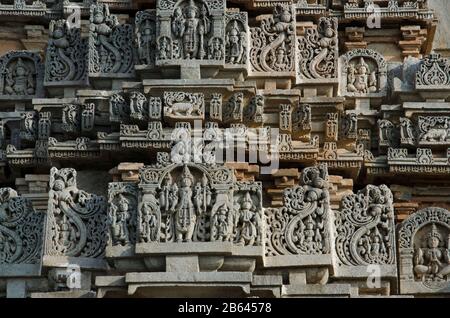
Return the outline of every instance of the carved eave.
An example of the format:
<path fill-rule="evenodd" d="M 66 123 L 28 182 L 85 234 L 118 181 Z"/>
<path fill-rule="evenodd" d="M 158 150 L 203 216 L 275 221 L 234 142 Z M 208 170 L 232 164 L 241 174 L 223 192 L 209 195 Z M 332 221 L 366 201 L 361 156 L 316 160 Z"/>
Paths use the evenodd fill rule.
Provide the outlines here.
<path fill-rule="evenodd" d="M 61 161 L 77 159 L 95 159 L 100 157 L 101 153 L 100 148 L 97 141 L 91 141 L 91 140 L 84 142 L 83 140 L 83 145 L 78 141 L 73 140 L 61 142 L 57 141 L 54 139 L 49 141 L 48 150 L 49 157 L 53 159 Z"/>
<path fill-rule="evenodd" d="M 297 16 L 315 16 L 313 17 L 322 16 L 327 16 L 328 14 L 328 10 L 327 6 L 324 5 L 319 3 L 320 4 L 309 4 L 305 1 L 304 1 L 299 0 L 295 5 L 296 12 Z"/>
<path fill-rule="evenodd" d="M 446 153 L 447 157 L 438 157 L 433 155 L 431 149 L 419 149 L 418 147 L 416 156 L 414 157 L 407 155 L 407 151 L 401 154 L 391 155 L 388 154 L 388 163 L 390 172 L 394 174 L 405 174 L 407 175 L 411 174 L 448 176 L 450 173 L 450 153 Z M 403 149 L 396 149 L 396 151 L 400 151 Z M 390 147 L 389 152 L 393 151 Z"/>
<path fill-rule="evenodd" d="M 121 130 L 119 140 L 122 148 L 151 149 L 161 150 L 161 151 L 170 149 L 172 144 L 172 139 L 170 138 L 170 134 L 168 135 L 161 131 L 159 136 L 152 137 L 149 130 L 140 130 L 138 126 L 134 125 L 121 125 Z"/>
<path fill-rule="evenodd" d="M 47 158 L 40 158 L 36 156 L 35 149 L 28 149 L 18 150 L 14 148 L 9 148 L 6 153 L 6 157 L 9 165 L 15 167 L 13 166 L 24 167 L 32 167 L 40 165 L 47 166 L 50 164 Z"/>
<path fill-rule="evenodd" d="M 396 8 L 383 7 L 377 8 L 377 13 L 381 18 L 382 20 L 389 21 L 395 21 L 407 19 L 423 21 L 424 20 L 433 20 L 435 16 L 433 10 L 426 8 L 420 8 L 418 2 L 406 2 Z M 343 18 L 347 20 L 362 20 L 366 21 L 371 18 L 374 14 L 374 10 L 369 10 L 363 7 L 359 7 L 356 5 L 347 3 L 344 7 L 344 12 Z"/>

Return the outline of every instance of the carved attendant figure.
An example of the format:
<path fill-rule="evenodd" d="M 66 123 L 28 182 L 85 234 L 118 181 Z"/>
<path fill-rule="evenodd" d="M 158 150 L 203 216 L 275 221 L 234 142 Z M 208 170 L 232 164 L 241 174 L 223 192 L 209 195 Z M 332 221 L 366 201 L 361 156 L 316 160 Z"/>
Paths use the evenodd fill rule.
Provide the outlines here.
<path fill-rule="evenodd" d="M 426 248 L 418 248 L 415 253 L 415 264 L 414 270 L 417 276 L 423 280 L 427 278 L 438 279 L 443 279 L 450 274 L 450 250 L 448 244 L 446 247 L 442 246 L 443 240 L 442 236 L 437 229 L 436 224 L 433 223 L 431 230 L 426 236 L 424 240 L 426 243 Z"/>
<path fill-rule="evenodd" d="M 143 209 L 142 218 L 143 218 L 141 228 L 141 236 L 145 242 L 154 242 L 158 241 L 159 237 L 159 228 L 160 224 L 157 216 L 153 210 L 150 204 L 146 203 L 143 205 Z"/>
<path fill-rule="evenodd" d="M 239 244 L 249 246 L 253 246 L 258 239 L 257 225 L 259 224 L 259 216 L 255 209 L 254 205 L 249 192 L 246 192 L 240 207 L 239 216 L 241 227 L 240 235 L 239 240 Z"/>
<path fill-rule="evenodd" d="M 123 245 L 130 243 L 130 235 L 128 227 L 128 224 L 131 217 L 130 208 L 130 201 L 123 196 L 120 193 L 117 207 L 113 205 L 112 222 L 111 226 L 112 228 L 113 239 L 115 243 Z"/>
<path fill-rule="evenodd" d="M 234 64 L 240 64 L 244 63 L 245 49 L 245 36 L 246 36 L 245 32 L 241 32 L 237 21 L 234 20 L 226 36 L 226 42 L 228 55 L 227 58 L 227 63 Z"/>

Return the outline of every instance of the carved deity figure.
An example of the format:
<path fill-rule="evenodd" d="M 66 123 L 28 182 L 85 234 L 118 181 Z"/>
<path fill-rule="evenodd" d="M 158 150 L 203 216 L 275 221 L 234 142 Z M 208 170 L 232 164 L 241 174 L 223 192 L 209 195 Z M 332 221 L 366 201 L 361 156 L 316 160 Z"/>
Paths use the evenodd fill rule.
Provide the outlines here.
<path fill-rule="evenodd" d="M 146 98 L 142 93 L 138 92 L 132 92 L 130 95 L 130 116 L 135 119 L 139 120 L 143 120 L 144 119 L 147 112 L 146 107 L 147 103 L 147 99 Z"/>
<path fill-rule="evenodd" d="M 139 60 L 143 63 L 149 65 L 153 65 L 155 61 L 156 41 L 156 36 L 155 25 L 153 21 L 149 19 L 145 19 L 140 28 L 140 32 L 137 32 L 137 41 L 139 45 L 138 50 Z"/>
<path fill-rule="evenodd" d="M 130 232 L 128 226 L 132 215 L 131 214 L 130 201 L 121 194 L 120 193 L 118 200 L 118 204 L 112 206 L 113 211 L 112 216 L 111 224 L 113 240 L 116 244 L 126 245 L 130 243 Z"/>
<path fill-rule="evenodd" d="M 258 227 L 260 223 L 260 217 L 254 205 L 249 192 L 246 192 L 240 206 L 238 221 L 240 226 L 240 232 L 238 244 L 249 246 L 253 246 L 255 243 L 259 244 L 258 231 L 257 227 Z"/>
<path fill-rule="evenodd" d="M 220 206 L 216 213 L 214 214 L 212 222 L 216 234 L 214 238 L 218 241 L 231 242 L 233 238 L 233 217 L 231 212 L 230 214 L 230 210 L 226 204 L 222 204 L 224 205 Z"/>
<path fill-rule="evenodd" d="M 370 70 L 369 65 L 365 61 L 362 56 L 359 63 L 355 65 L 352 64 L 348 66 L 348 79 L 347 88 L 348 92 L 355 93 L 361 93 L 365 94 L 369 93 L 373 93 L 377 91 L 377 81 L 376 72 L 374 71 L 369 74 Z"/>
<path fill-rule="evenodd" d="M 442 235 L 438 230 L 435 223 L 433 223 L 430 231 L 424 238 L 425 247 L 420 247 L 416 249 L 414 257 L 415 264 L 414 271 L 420 279 L 425 280 L 430 278 L 433 280 L 444 280 L 450 273 L 450 251 L 449 247 L 450 239 L 450 235 L 444 243 Z"/>
<path fill-rule="evenodd" d="M 175 211 L 176 231 L 176 236 L 177 242 L 183 242 L 181 241 L 191 242 L 193 235 L 196 223 L 197 217 L 194 204 L 192 200 L 193 194 L 192 188 L 194 184 L 194 178 L 187 166 L 185 166 L 182 174 L 180 178 L 179 199 L 178 205 Z"/>
<path fill-rule="evenodd" d="M 155 212 L 152 208 L 150 204 L 144 203 L 142 210 L 142 219 L 140 232 L 141 238 L 143 238 L 145 242 L 154 242 L 158 241 L 159 237 L 159 230 L 160 224 L 159 219 Z"/>
<path fill-rule="evenodd" d="M 241 64 L 245 63 L 246 38 L 246 33 L 240 30 L 239 26 L 238 21 L 234 20 L 231 24 L 231 26 L 228 31 L 226 35 L 226 42 L 227 58 L 226 62 L 232 64 Z"/>
<path fill-rule="evenodd" d="M 204 59 L 206 54 L 205 49 L 205 36 L 210 32 L 210 23 L 206 6 L 204 4 L 201 9 L 197 6 L 194 0 L 190 0 L 187 6 L 183 10 L 181 7 L 177 7 L 174 12 L 172 19 L 172 30 L 174 35 L 181 40 L 183 54 L 185 59 Z"/>
<path fill-rule="evenodd" d="M 15 246 L 11 244 L 6 235 L 4 235 L 1 230 L 0 233 L 0 264 L 2 263 L 6 263 L 7 260 L 14 254 L 15 250 Z"/>
<path fill-rule="evenodd" d="M 6 69 L 5 80 L 5 93 L 9 95 L 33 95 L 35 92 L 35 81 L 33 77 L 33 70 L 23 62 L 22 58 L 18 58 L 16 63 L 12 65 Z"/>

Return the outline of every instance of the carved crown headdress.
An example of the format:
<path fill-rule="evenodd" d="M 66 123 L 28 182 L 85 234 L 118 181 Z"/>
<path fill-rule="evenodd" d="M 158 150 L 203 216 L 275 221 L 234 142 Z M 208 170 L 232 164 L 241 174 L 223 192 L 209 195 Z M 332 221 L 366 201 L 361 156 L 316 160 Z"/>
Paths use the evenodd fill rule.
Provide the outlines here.
<path fill-rule="evenodd" d="M 432 238 L 436 238 L 442 241 L 442 235 L 438 232 L 435 222 L 434 224 L 433 222 L 431 231 L 427 234 L 426 238 L 428 239 Z"/>
<path fill-rule="evenodd" d="M 182 180 L 187 179 L 191 179 L 189 180 L 194 181 L 194 178 L 188 167 L 189 166 L 184 166 L 182 176 L 181 174 L 181 178 Z"/>
<path fill-rule="evenodd" d="M 241 206 L 243 209 L 247 209 L 249 210 L 251 209 L 253 205 L 253 201 L 252 200 L 249 192 L 246 192 L 246 193 L 243 199 Z"/>
<path fill-rule="evenodd" d="M 368 70 L 369 70 L 369 65 L 365 62 L 364 57 L 360 57 L 360 61 L 358 65 L 357 66 L 359 69 L 362 65 L 363 66 Z"/>

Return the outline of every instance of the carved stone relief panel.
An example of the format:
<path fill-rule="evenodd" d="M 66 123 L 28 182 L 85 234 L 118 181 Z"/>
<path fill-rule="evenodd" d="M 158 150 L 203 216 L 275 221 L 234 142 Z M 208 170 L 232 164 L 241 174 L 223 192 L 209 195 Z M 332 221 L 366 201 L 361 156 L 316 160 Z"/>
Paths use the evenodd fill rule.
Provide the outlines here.
<path fill-rule="evenodd" d="M 44 67 L 40 57 L 37 53 L 33 53 L 26 51 L 11 51 L 0 58 L 0 99 L 30 99 L 43 96 L 43 91 Z"/>
<path fill-rule="evenodd" d="M 50 175 L 50 185 L 48 209 L 46 220 L 46 231 L 45 250 L 44 255 L 51 256 L 62 256 L 81 257 L 98 258 L 103 256 L 107 240 L 108 229 L 106 200 L 102 197 L 78 189 L 76 181 L 77 175 L 76 170 L 66 168 L 59 170 L 52 167 Z"/>
<path fill-rule="evenodd" d="M 54 86 L 87 85 L 87 66 L 88 44 L 86 40 L 81 38 L 81 29 L 73 27 L 65 20 L 54 20 L 50 22 L 49 33 L 50 38 L 47 48 L 45 67 L 45 86 Z"/>
<path fill-rule="evenodd" d="M 150 67 L 154 67 L 155 65 L 157 53 L 157 43 L 156 18 L 156 14 L 155 10 L 138 11 L 135 20 L 135 39 L 137 47 L 137 56 L 138 54 L 137 63 L 139 65 L 146 65 Z"/>
<path fill-rule="evenodd" d="M 160 61 L 179 60 L 193 60 L 193 63 L 204 60 L 215 61 L 221 64 L 225 61 L 225 41 L 224 36 L 225 22 L 224 15 L 227 1 L 221 0 L 214 1 L 194 0 L 173 1 L 169 0 L 158 0 L 157 9 L 158 29 L 159 31 L 157 41 L 158 54 L 156 58 Z"/>
<path fill-rule="evenodd" d="M 225 15 L 225 63 L 231 65 L 244 67 L 248 64 L 249 58 L 249 39 L 248 14 L 247 12 L 227 12 Z"/>
<path fill-rule="evenodd" d="M 205 104 L 204 95 L 201 93 L 170 92 L 169 92 L 165 92 L 163 97 L 164 107 L 164 119 L 175 120 L 189 121 L 197 119 L 202 120 L 205 118 Z"/>
<path fill-rule="evenodd" d="M 413 214 L 400 225 L 398 234 L 400 265 L 400 287 L 402 293 L 410 294 L 421 293 L 450 292 L 450 226 L 450 212 L 444 209 L 435 207 L 430 207 L 417 212 Z"/>
<path fill-rule="evenodd" d="M 110 78 L 128 76 L 132 76 L 134 72 L 135 52 L 133 41 L 133 27 L 128 24 L 120 25 L 116 16 L 110 14 L 108 5 L 100 3 L 92 5 L 90 11 L 89 51 L 89 77 L 106 77 Z"/>
<path fill-rule="evenodd" d="M 301 79 L 324 79 L 337 78 L 338 44 L 338 22 L 337 18 L 331 18 L 321 17 L 316 28 L 307 28 L 304 36 L 299 38 L 299 45 L 298 45 L 300 57 L 298 72 Z"/>
<path fill-rule="evenodd" d="M 353 96 L 357 97 L 364 96 L 382 96 L 386 94 L 387 86 L 387 64 L 383 56 L 379 53 L 370 49 L 356 49 L 349 52 L 342 56 L 341 75 L 342 75 L 341 84 L 341 91 L 344 96 Z"/>
<path fill-rule="evenodd" d="M 296 41 L 295 14 L 293 6 L 289 5 L 280 4 L 275 6 L 273 15 L 260 21 L 262 26 L 251 28 L 251 49 L 250 54 L 251 66 L 252 72 L 272 72 L 287 73 L 295 71 L 296 57 Z"/>
<path fill-rule="evenodd" d="M 339 263 L 350 266 L 367 265 L 371 264 L 386 265 L 394 265 L 396 260 L 395 241 L 395 229 L 394 218 L 393 197 L 391 192 L 387 186 L 383 185 L 379 187 L 369 185 L 363 190 L 355 194 L 345 196 L 342 200 L 342 209 L 335 214 L 336 238 L 335 246 Z"/>
<path fill-rule="evenodd" d="M 10 188 L 2 188 L 0 191 L 0 266 L 6 264 L 39 264 L 41 258 L 44 227 L 44 214 L 35 211 L 30 201 L 23 197 L 18 195 L 16 191 Z M 3 274 L 0 270 L 0 277 Z"/>
<path fill-rule="evenodd" d="M 108 191 L 109 195 L 108 210 L 108 223 L 110 227 L 110 244 L 113 246 L 119 245 L 123 246 L 135 244 L 137 240 L 137 220 L 138 198 L 138 188 L 136 183 L 118 183 L 110 183 Z"/>
<path fill-rule="evenodd" d="M 328 173 L 326 165 L 320 165 L 317 167 L 306 168 L 302 173 L 302 181 L 301 185 L 284 190 L 284 206 L 280 209 L 266 209 L 265 215 L 266 219 L 266 256 L 289 255 L 297 254 L 304 255 L 319 255 L 331 253 L 330 212 L 331 214 L 328 187 Z"/>

